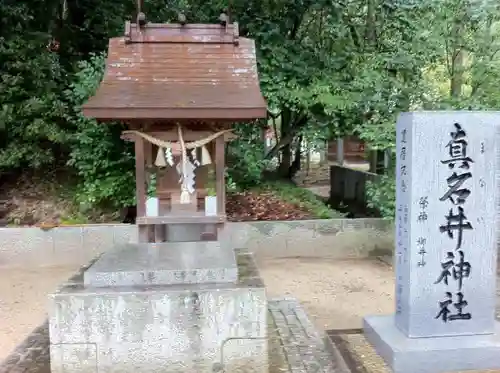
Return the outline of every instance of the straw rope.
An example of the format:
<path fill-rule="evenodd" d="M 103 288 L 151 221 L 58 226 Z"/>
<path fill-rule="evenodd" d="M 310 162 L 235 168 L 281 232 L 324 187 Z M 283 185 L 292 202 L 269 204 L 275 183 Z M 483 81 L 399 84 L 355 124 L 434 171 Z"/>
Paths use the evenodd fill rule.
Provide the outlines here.
<path fill-rule="evenodd" d="M 154 137 L 142 132 L 133 130 L 129 130 L 127 131 L 123 131 L 123 135 L 133 134 L 141 137 L 152 144 L 164 148 L 175 148 L 178 143 L 176 142 L 164 141 L 160 139 Z M 185 149 L 192 149 L 200 147 L 205 145 L 211 142 L 215 139 L 223 135 L 232 131 L 232 129 L 228 129 L 215 133 L 211 135 L 206 138 L 191 142 L 187 143 L 184 143 Z"/>
<path fill-rule="evenodd" d="M 132 134 L 140 137 L 152 144 L 157 146 L 161 149 L 170 148 L 177 148 L 180 144 L 181 156 L 181 196 L 180 200 L 181 204 L 190 203 L 190 199 L 187 184 L 186 186 L 187 163 L 187 149 L 194 149 L 199 147 L 203 147 L 217 138 L 232 131 L 232 129 L 224 130 L 213 134 L 203 139 L 187 143 L 184 142 L 181 124 L 177 125 L 178 138 L 177 142 L 164 141 L 142 132 L 133 130 L 123 131 L 124 136 Z"/>

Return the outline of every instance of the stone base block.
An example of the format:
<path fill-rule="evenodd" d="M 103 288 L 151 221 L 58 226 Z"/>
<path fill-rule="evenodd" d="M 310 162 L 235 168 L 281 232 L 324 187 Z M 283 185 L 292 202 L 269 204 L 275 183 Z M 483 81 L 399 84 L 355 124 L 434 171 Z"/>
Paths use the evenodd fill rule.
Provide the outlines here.
<path fill-rule="evenodd" d="M 203 224 L 171 224 L 167 226 L 167 238 L 168 242 L 182 242 L 199 241 L 201 236 L 205 231 L 207 227 Z"/>
<path fill-rule="evenodd" d="M 394 316 L 366 316 L 363 323 L 365 336 L 379 354 L 394 373 L 438 373 L 473 370 L 500 369 L 500 323 L 496 324 L 496 334 L 449 337 L 421 338 L 407 338 L 395 325 Z"/>
<path fill-rule="evenodd" d="M 89 287 L 136 286 L 169 285 L 236 282 L 238 278 L 238 269 L 234 250 L 229 242 L 201 242 L 186 242 L 147 244 L 128 244 L 117 247 L 110 251 L 103 254 L 84 274 L 84 286 Z"/>
<path fill-rule="evenodd" d="M 223 355 L 224 366 L 214 368 L 224 368 L 222 372 L 231 373 L 251 372 L 282 373 L 346 373 L 350 372 L 342 358 L 335 349 L 331 354 L 331 346 L 326 346 L 321 337 L 320 331 L 316 329 L 307 316 L 304 309 L 296 300 L 289 298 L 273 299 L 268 301 L 268 338 L 269 372 L 254 358 L 256 350 L 260 348 L 259 341 L 254 341 L 254 346 L 247 340 L 228 340 L 223 349 Z M 0 361 L 0 373 L 50 373 L 49 338 L 48 322 L 46 322 L 31 333 L 4 361 Z M 52 345 L 52 366 L 59 366 L 64 363 L 67 372 L 96 371 L 97 359 L 98 354 L 96 349 L 85 345 L 68 346 L 62 345 Z M 246 349 L 249 358 L 245 359 L 240 349 Z M 228 359 L 233 355 L 235 350 L 238 355 L 239 359 Z M 134 355 L 128 359 L 131 365 L 135 364 Z M 187 373 L 196 373 L 197 370 L 187 370 L 180 370 Z M 161 367 L 156 373 L 161 373 L 165 371 L 165 367 Z M 118 367 L 112 369 L 118 372 Z M 126 371 L 132 370 L 128 366 Z"/>
<path fill-rule="evenodd" d="M 268 373 L 268 362 L 267 339 L 263 341 L 244 339 L 246 340 L 231 340 L 220 350 L 214 350 L 203 356 L 198 355 L 194 356 L 188 352 L 182 355 L 170 355 L 166 344 L 159 341 L 153 343 L 139 342 L 134 343 L 94 344 L 50 344 L 50 355 L 51 373 L 174 373 L 186 373 L 190 372 L 211 373 L 237 372 L 242 373 Z"/>
<path fill-rule="evenodd" d="M 250 255 L 239 253 L 237 257 L 239 276 L 236 283 L 186 284 L 147 286 L 85 287 L 82 277 L 63 287 L 49 297 L 49 325 L 51 348 L 51 373 L 162 373 L 185 372 L 212 373 L 223 370 L 245 373 L 268 373 L 267 302 L 265 289 Z"/>

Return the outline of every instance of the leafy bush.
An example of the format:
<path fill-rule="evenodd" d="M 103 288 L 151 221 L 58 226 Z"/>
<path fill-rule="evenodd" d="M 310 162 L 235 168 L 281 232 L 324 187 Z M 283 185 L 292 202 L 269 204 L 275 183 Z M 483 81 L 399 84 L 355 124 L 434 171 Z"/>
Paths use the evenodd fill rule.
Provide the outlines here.
<path fill-rule="evenodd" d="M 65 134 L 65 122 L 61 119 L 64 114 L 64 106 L 61 100 L 60 89 L 60 83 L 63 74 L 59 65 L 58 56 L 49 52 L 45 48 L 44 40 L 39 36 L 31 34 L 30 41 L 26 40 L 21 36 L 0 37 L 0 63 L 2 67 L 0 83 L 0 169 L 39 168 L 56 162 L 61 156 L 62 149 L 66 139 Z"/>
<path fill-rule="evenodd" d="M 89 208 L 93 206 L 105 204 L 117 208 L 134 204 L 135 177 L 134 168 L 134 156 L 130 145 L 119 138 L 123 128 L 118 124 L 97 123 L 95 120 L 84 117 L 81 111 L 81 106 L 96 90 L 104 74 L 105 55 L 92 55 L 89 61 L 82 61 L 79 65 L 80 69 L 66 94 L 68 99 L 74 106 L 73 116 L 67 119 L 74 123 L 76 127 L 76 132 L 71 138 L 71 150 L 68 164 L 74 168 L 81 179 L 77 193 L 77 200 L 83 206 Z"/>
<path fill-rule="evenodd" d="M 259 126 L 252 124 L 240 124 L 235 127 L 234 133 L 238 138 L 230 142 L 228 148 L 228 164 L 227 172 L 229 179 L 234 182 L 235 186 L 241 189 L 245 189 L 256 186 L 262 183 L 263 177 L 263 172 L 267 167 L 269 163 L 265 158 L 264 149 Z"/>
<path fill-rule="evenodd" d="M 396 185 L 394 173 L 382 175 L 376 182 L 367 182 L 367 189 L 368 207 L 373 208 L 378 210 L 382 217 L 389 219 L 394 219 L 396 208 Z"/>

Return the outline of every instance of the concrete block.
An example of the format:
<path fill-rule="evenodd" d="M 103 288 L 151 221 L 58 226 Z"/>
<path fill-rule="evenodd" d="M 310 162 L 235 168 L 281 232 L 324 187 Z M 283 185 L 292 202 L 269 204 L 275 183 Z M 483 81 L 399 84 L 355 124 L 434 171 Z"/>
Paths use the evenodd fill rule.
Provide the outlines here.
<path fill-rule="evenodd" d="M 311 239 L 315 237 L 315 227 L 314 223 L 311 223 L 307 224 L 296 224 L 293 229 L 290 230 L 286 236 L 287 243 L 292 242 L 299 239 Z"/>
<path fill-rule="evenodd" d="M 89 261 L 93 258 L 103 253 L 109 249 L 114 246 L 114 230 L 115 226 L 97 225 L 82 226 L 83 232 L 83 246 L 82 255 L 85 260 Z"/>
<path fill-rule="evenodd" d="M 70 264 L 81 264 L 86 255 L 84 251 L 83 240 L 83 227 L 80 226 L 76 227 L 63 227 L 58 229 L 54 229 L 54 242 L 55 264 L 59 264 L 63 265 Z"/>
<path fill-rule="evenodd" d="M 342 232 L 342 219 L 333 219 L 329 220 L 319 220 L 315 222 L 314 229 L 314 237 L 332 236 L 336 236 Z"/>
<path fill-rule="evenodd" d="M 127 286 L 142 286 L 161 285 L 215 283 L 236 282 L 238 278 L 237 264 L 234 251 L 228 242 L 209 241 L 211 242 L 176 242 L 156 244 L 129 244 L 117 247 L 110 251 L 103 254 L 84 274 L 84 285 L 90 287 Z"/>
<path fill-rule="evenodd" d="M 380 226 L 374 225 L 372 221 L 377 219 L 356 219 L 356 221 L 347 221 L 344 219 L 329 220 L 318 222 L 315 231 L 315 240 L 310 244 L 315 246 L 312 252 L 316 256 L 321 256 L 337 258 L 358 257 L 367 257 L 372 253 L 384 251 L 391 255 L 394 247 L 393 236 L 393 228 L 390 222 Z"/>
<path fill-rule="evenodd" d="M 287 240 L 282 237 L 263 237 L 258 239 L 256 238 L 250 240 L 247 247 L 250 252 L 254 253 L 260 259 L 272 257 L 276 258 L 288 256 L 287 251 Z"/>
<path fill-rule="evenodd" d="M 246 247 L 263 259 L 290 256 L 321 256 L 325 255 L 342 258 L 356 256 L 365 256 L 375 248 L 392 248 L 391 239 L 394 230 L 384 226 L 391 224 L 379 219 L 365 219 L 361 222 L 352 224 L 346 223 L 346 231 L 341 229 L 344 219 L 293 222 L 247 222 L 227 223 L 224 230 L 219 231 L 219 241 L 231 241 L 234 247 Z M 112 231 L 113 243 L 117 245 L 138 242 L 138 229 L 136 225 L 123 224 L 111 225 L 102 224 L 77 227 L 59 227 L 48 230 L 36 228 L 0 228 L 0 266 L 27 266 L 82 265 L 96 255 L 112 248 L 109 242 L 109 235 Z M 313 240 L 310 236 L 310 226 L 314 228 Z M 181 239 L 173 237 L 175 240 L 182 241 L 187 237 Z M 381 221 L 384 228 L 378 228 Z M 57 248 L 53 247 L 57 238 Z"/>
<path fill-rule="evenodd" d="M 251 252 L 260 258 L 271 257 L 282 257 L 287 255 L 287 235 L 291 230 L 290 225 L 283 222 L 254 222 L 248 224 L 246 233 L 248 240 L 245 247 Z"/>
<path fill-rule="evenodd" d="M 170 242 L 182 242 L 199 241 L 202 235 L 205 231 L 205 224 L 173 224 L 167 226 L 167 240 Z"/>
<path fill-rule="evenodd" d="M 253 234 L 258 236 L 258 238 L 275 238 L 282 237 L 285 239 L 288 234 L 295 228 L 290 222 L 280 221 L 263 221 L 259 222 L 255 222 L 252 224 L 253 228 Z"/>
<path fill-rule="evenodd" d="M 114 244 L 117 245 L 131 243 L 138 243 L 138 229 L 137 225 L 127 224 L 121 224 L 113 226 L 113 234 Z"/>
<path fill-rule="evenodd" d="M 410 338 L 404 335 L 397 327 L 393 316 L 369 316 L 364 319 L 364 331 L 366 339 L 374 346 L 376 351 L 384 360 L 394 373 L 441 373 L 457 371 L 466 371 L 471 370 L 480 371 L 500 368 L 500 323 L 495 322 L 495 334 L 482 335 L 434 337 L 426 338 Z"/>
<path fill-rule="evenodd" d="M 389 232 L 394 232 L 394 225 L 393 221 L 388 219 L 372 218 L 366 218 L 368 219 L 363 219 L 365 222 L 365 227 L 374 229 L 375 230 L 382 233 Z"/>
<path fill-rule="evenodd" d="M 342 222 L 342 232 L 345 233 L 358 231 L 363 230 L 366 228 L 366 223 L 365 219 L 343 219 Z"/>
<path fill-rule="evenodd" d="M 248 247 L 248 244 L 251 237 L 252 229 L 252 224 L 244 222 L 238 223 L 232 223 L 230 222 L 225 224 L 225 228 L 221 233 L 221 240 L 224 240 L 228 238 L 228 236 L 234 247 Z"/>
<path fill-rule="evenodd" d="M 44 230 L 37 228 L 0 228 L 0 266 L 16 266 L 49 265 L 53 263 L 54 259 L 54 230 Z"/>

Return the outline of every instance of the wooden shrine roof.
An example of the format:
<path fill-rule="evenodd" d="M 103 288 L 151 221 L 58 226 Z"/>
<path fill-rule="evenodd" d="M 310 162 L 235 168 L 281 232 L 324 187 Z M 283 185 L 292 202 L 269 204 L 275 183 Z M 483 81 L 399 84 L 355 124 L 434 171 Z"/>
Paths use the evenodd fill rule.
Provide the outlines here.
<path fill-rule="evenodd" d="M 110 39 L 105 75 L 96 93 L 83 107 L 84 115 L 102 120 L 132 120 L 136 119 L 169 120 L 244 120 L 265 118 L 267 114 L 266 103 L 261 93 L 257 69 L 255 44 L 252 39 L 239 38 L 237 24 L 231 24 L 226 27 L 216 24 L 189 24 L 182 26 L 178 24 L 147 24 L 140 29 L 134 24 L 126 23 L 125 36 Z"/>

